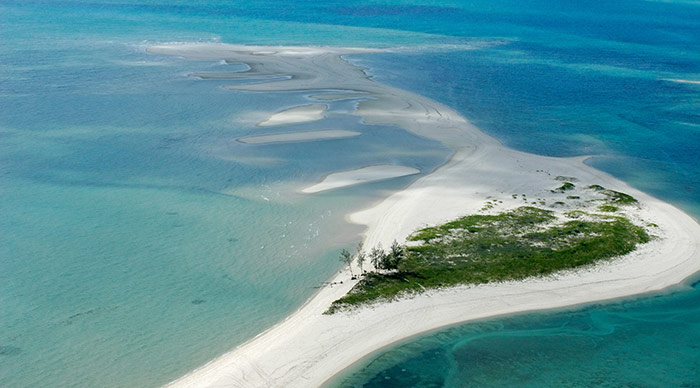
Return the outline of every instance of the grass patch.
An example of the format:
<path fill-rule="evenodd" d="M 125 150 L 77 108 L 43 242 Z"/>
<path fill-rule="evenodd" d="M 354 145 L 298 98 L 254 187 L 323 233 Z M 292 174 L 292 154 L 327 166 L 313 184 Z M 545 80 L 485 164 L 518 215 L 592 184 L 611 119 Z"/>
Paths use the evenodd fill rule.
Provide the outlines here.
<path fill-rule="evenodd" d="M 616 212 L 620 209 L 616 206 L 608 204 L 605 204 L 600 206 L 599 205 L 598 209 L 603 212 Z"/>
<path fill-rule="evenodd" d="M 562 193 L 566 191 L 572 190 L 576 187 L 575 186 L 573 183 L 569 182 L 564 182 L 561 186 L 555 189 L 551 190 L 549 190 L 553 193 Z"/>
<path fill-rule="evenodd" d="M 627 194 L 620 192 L 612 190 L 603 190 L 602 193 L 607 197 L 607 201 L 612 204 L 629 205 L 638 203 L 637 199 Z"/>
<path fill-rule="evenodd" d="M 598 208 L 599 210 L 605 212 L 615 212 L 619 210 L 618 206 L 623 205 L 634 205 L 638 204 L 638 200 L 635 198 L 625 193 L 620 192 L 613 190 L 607 189 L 602 186 L 598 185 L 592 185 L 587 187 L 604 195 L 606 203 Z"/>
<path fill-rule="evenodd" d="M 548 275 L 555 272 L 579 267 L 625 254 L 635 249 L 638 244 L 647 242 L 650 238 L 645 229 L 620 216 L 597 215 L 574 211 L 566 213 L 577 218 L 559 221 L 552 211 L 526 206 L 495 215 L 470 215 L 442 225 L 421 229 L 408 238 L 419 245 L 406 247 L 407 253 L 397 271 L 389 273 L 370 273 L 360 280 L 346 296 L 335 301 L 326 313 L 331 313 L 354 306 L 382 300 L 389 300 L 435 288 L 465 284 L 475 284 L 524 279 L 530 277 Z"/>

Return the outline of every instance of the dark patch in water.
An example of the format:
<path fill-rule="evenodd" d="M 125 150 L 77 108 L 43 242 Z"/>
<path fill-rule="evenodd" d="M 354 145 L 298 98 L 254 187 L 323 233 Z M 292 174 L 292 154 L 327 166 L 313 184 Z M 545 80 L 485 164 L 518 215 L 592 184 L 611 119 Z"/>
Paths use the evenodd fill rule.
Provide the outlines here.
<path fill-rule="evenodd" d="M 102 309 L 102 307 L 97 307 L 99 308 L 95 308 L 81 312 L 74 314 L 68 317 L 67 320 L 70 321 L 81 316 L 91 314 L 98 311 Z"/>
<path fill-rule="evenodd" d="M 205 303 L 205 300 L 201 299 L 194 299 L 196 300 L 192 300 L 191 303 L 195 305 L 199 305 L 200 304 Z"/>
<path fill-rule="evenodd" d="M 22 351 L 21 348 L 13 346 L 0 346 L 0 356 L 16 356 L 23 352 Z"/>
<path fill-rule="evenodd" d="M 114 310 L 118 308 L 117 306 L 113 306 L 109 307 L 101 306 L 103 307 L 98 307 L 76 313 L 66 318 L 65 323 L 65 324 L 71 325 L 75 319 L 99 312 L 104 310 L 105 311 L 110 311 Z"/>

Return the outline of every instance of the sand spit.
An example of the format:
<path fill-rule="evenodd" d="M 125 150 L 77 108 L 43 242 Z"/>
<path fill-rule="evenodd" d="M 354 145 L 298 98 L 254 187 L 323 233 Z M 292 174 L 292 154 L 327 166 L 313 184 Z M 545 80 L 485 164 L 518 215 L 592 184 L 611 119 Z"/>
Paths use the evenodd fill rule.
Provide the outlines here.
<path fill-rule="evenodd" d="M 700 85 L 700 80 L 696 80 L 678 79 L 672 79 L 666 78 L 661 80 L 671 82 L 678 83 L 689 84 Z"/>
<path fill-rule="evenodd" d="M 581 271 L 560 274 L 547 278 L 435 291 L 400 301 L 328 316 L 322 314 L 334 300 L 345 294 L 354 284 L 345 270 L 331 280 L 344 284 L 322 289 L 294 314 L 255 338 L 172 383 L 170 387 L 316 387 L 365 355 L 404 338 L 447 325 L 485 317 L 531 310 L 555 308 L 633 295 L 665 288 L 680 282 L 700 269 L 700 224 L 678 209 L 643 193 L 608 175 L 582 164 L 583 158 L 560 159 L 523 153 L 506 148 L 474 127 L 452 109 L 419 95 L 371 81 L 361 70 L 343 60 L 342 55 L 363 50 L 347 49 L 256 47 L 217 45 L 180 45 L 150 48 L 151 52 L 203 59 L 245 63 L 261 72 L 291 75 L 289 80 L 231 86 L 236 89 L 258 91 L 301 90 L 350 90 L 372 94 L 373 99 L 359 102 L 356 113 L 369 123 L 400 126 L 416 134 L 441 141 L 456 150 L 449 162 L 431 174 L 417 180 L 406 189 L 392 195 L 373 207 L 350 216 L 351 220 L 368 226 L 365 238 L 366 247 L 402 239 L 419 227 L 446 221 L 479 210 L 487 199 L 501 201 L 493 211 L 500 211 L 526 204 L 533 199 L 550 204 L 560 198 L 549 190 L 561 184 L 556 176 L 575 177 L 578 189 L 594 183 L 631 194 L 640 201 L 639 208 L 630 209 L 628 214 L 638 220 L 657 223 L 658 227 L 651 230 L 658 238 L 622 258 Z"/>
<path fill-rule="evenodd" d="M 361 136 L 360 132 L 344 130 L 320 130 L 318 131 L 308 131 L 294 132 L 255 136 L 243 137 L 236 139 L 238 142 L 249 144 L 267 144 L 274 143 L 297 142 L 317 141 L 326 140 L 330 140 Z"/>
<path fill-rule="evenodd" d="M 254 79 L 246 72 L 211 72 L 207 73 L 193 73 L 189 76 L 205 80 L 235 80 L 258 81 L 264 81 L 282 79 L 288 79 L 289 77 L 284 75 L 276 74 L 258 74 Z"/>
<path fill-rule="evenodd" d="M 301 123 L 315 121 L 325 118 L 325 112 L 328 107 L 324 104 L 310 104 L 291 108 L 274 114 L 257 124 L 259 126 L 272 126 Z"/>
<path fill-rule="evenodd" d="M 301 192 L 309 194 L 365 183 L 412 175 L 420 173 L 420 170 L 410 167 L 394 165 L 374 165 L 348 171 L 333 173 L 328 175 L 318 183 L 300 190 Z"/>

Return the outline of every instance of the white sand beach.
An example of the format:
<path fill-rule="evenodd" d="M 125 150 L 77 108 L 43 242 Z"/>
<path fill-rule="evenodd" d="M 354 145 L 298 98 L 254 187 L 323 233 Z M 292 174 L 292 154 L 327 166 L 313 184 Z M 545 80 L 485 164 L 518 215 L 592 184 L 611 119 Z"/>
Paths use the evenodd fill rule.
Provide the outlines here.
<path fill-rule="evenodd" d="M 329 174 L 318 183 L 302 189 L 301 192 L 309 194 L 365 183 L 372 182 L 421 173 L 420 170 L 410 167 L 394 165 L 376 165 L 374 166 L 369 166 L 353 170 Z"/>
<path fill-rule="evenodd" d="M 308 122 L 320 120 L 325 118 L 325 113 L 327 106 L 323 104 L 311 104 L 302 106 L 290 108 L 272 115 L 265 120 L 261 121 L 257 126 L 273 126 Z"/>
<path fill-rule="evenodd" d="M 342 55 L 363 51 L 359 49 L 287 48 L 268 48 L 224 45 L 177 45 L 152 47 L 150 52 L 194 58 L 257 64 L 259 72 L 291 75 L 289 80 L 232 86 L 232 89 L 256 91 L 305 90 L 352 90 L 372 94 L 373 99 L 359 102 L 356 114 L 368 123 L 399 126 L 418 135 L 441 141 L 456 151 L 448 163 L 370 208 L 349 216 L 351 221 L 367 225 L 364 246 L 387 245 L 394 239 L 402 241 L 414 230 L 478 211 L 488 199 L 499 203 L 492 211 L 500 211 L 523 205 L 531 199 L 551 204 L 558 197 L 549 190 L 559 186 L 558 176 L 573 177 L 580 188 L 595 184 L 630 194 L 640 200 L 640 205 L 625 211 L 634 220 L 658 224 L 651 231 L 657 238 L 624 257 L 589 268 L 526 281 L 459 287 L 426 293 L 412 298 L 323 316 L 330 303 L 345 294 L 353 285 L 349 272 L 343 271 L 330 281 L 340 284 L 323 288 L 288 318 L 240 346 L 168 385 L 172 387 L 316 387 L 366 355 L 402 339 L 448 325 L 486 317 L 533 310 L 557 308 L 633 295 L 662 289 L 679 283 L 700 269 L 700 224 L 675 207 L 643 193 L 608 175 L 583 164 L 584 158 L 551 158 L 511 150 L 478 130 L 452 109 L 419 95 L 372 81 L 361 70 L 343 60 Z"/>
<path fill-rule="evenodd" d="M 362 134 L 356 131 L 340 130 L 320 130 L 318 131 L 306 131 L 254 136 L 241 137 L 236 140 L 242 143 L 251 144 L 267 144 L 274 143 L 297 142 L 328 140 L 340 139 L 359 136 Z"/>

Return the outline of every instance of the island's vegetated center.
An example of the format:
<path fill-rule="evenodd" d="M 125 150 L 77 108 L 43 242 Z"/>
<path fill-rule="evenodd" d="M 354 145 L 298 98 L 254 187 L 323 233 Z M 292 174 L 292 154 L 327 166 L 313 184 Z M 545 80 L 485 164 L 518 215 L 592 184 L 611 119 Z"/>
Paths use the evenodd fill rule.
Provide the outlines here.
<path fill-rule="evenodd" d="M 425 290 L 458 285 L 520 280 L 530 277 L 548 275 L 558 271 L 576 268 L 629 253 L 639 244 L 649 241 L 651 237 L 643 227 L 635 224 L 623 215 L 612 215 L 609 208 L 601 209 L 605 214 L 575 210 L 558 215 L 555 211 L 529 206 L 524 206 L 497 214 L 478 214 L 466 216 L 444 224 L 419 230 L 409 236 L 407 246 L 395 245 L 386 253 L 380 248 L 374 247 L 369 255 L 378 263 L 375 271 L 366 273 L 347 295 L 333 303 L 328 313 L 370 302 L 394 299 L 403 295 L 421 292 Z M 636 200 L 627 194 L 601 188 L 589 187 L 604 194 L 607 200 L 604 206 L 637 204 Z"/>

